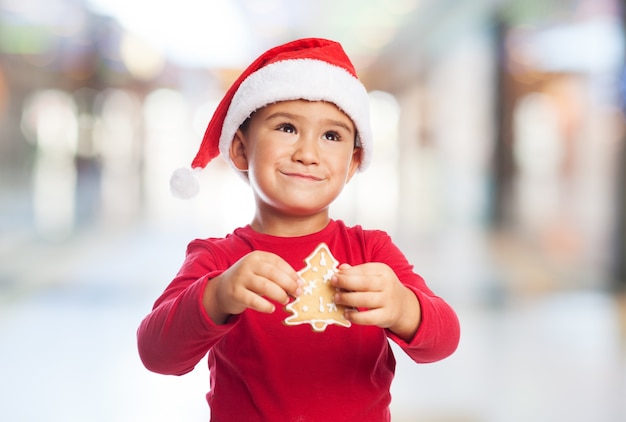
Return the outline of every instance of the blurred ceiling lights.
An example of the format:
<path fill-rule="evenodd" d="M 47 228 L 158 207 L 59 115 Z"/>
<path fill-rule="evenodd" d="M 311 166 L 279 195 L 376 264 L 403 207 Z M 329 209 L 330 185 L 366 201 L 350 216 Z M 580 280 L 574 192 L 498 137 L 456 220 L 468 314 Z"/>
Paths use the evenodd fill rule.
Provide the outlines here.
<path fill-rule="evenodd" d="M 392 40 L 398 27 L 404 23 L 422 0 L 396 0 L 392 2 L 381 0 L 345 0 L 340 2 L 333 0 L 269 0 L 262 2 L 250 0 L 214 0 L 203 2 L 184 0 L 155 2 L 150 0 L 87 0 L 87 4 L 96 12 L 115 17 L 123 27 L 165 53 L 169 58 L 183 65 L 222 67 L 238 67 L 246 65 L 256 53 L 275 44 L 297 37 L 316 36 L 339 39 L 349 53 L 358 56 L 371 56 Z"/>

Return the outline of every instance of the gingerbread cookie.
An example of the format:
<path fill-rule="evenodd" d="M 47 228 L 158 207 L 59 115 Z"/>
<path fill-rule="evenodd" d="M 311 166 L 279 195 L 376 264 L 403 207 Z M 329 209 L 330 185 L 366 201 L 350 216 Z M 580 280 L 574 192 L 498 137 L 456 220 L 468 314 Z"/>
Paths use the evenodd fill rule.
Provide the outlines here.
<path fill-rule="evenodd" d="M 333 256 L 325 243 L 321 243 L 305 260 L 306 266 L 297 273 L 304 280 L 303 293 L 285 308 L 293 314 L 283 321 L 288 325 L 310 324 L 314 331 L 323 332 L 329 324 L 334 324 L 350 328 L 351 324 L 344 316 L 346 310 L 345 306 L 335 304 L 334 296 L 338 289 L 332 285 L 330 279 L 337 270 L 339 263 Z"/>

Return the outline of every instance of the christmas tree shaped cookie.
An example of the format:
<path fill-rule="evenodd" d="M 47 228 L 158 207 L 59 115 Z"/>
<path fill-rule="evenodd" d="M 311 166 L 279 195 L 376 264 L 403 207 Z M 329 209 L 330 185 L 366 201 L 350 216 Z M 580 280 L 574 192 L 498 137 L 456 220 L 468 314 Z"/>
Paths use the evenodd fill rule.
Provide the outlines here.
<path fill-rule="evenodd" d="M 344 318 L 345 306 L 335 304 L 334 297 L 338 289 L 331 284 L 331 278 L 337 271 L 338 262 L 333 256 L 325 243 L 321 243 L 305 260 L 306 266 L 297 273 L 304 280 L 303 293 L 285 308 L 293 314 L 285 319 L 286 325 L 310 324 L 315 332 L 323 332 L 329 324 L 334 324 L 350 327 L 351 323 Z"/>

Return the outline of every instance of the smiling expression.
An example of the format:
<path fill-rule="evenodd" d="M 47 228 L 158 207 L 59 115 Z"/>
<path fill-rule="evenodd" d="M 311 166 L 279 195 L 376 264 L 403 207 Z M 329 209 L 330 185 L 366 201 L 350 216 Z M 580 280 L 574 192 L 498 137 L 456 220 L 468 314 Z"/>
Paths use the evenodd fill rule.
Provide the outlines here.
<path fill-rule="evenodd" d="M 237 131 L 230 150 L 231 159 L 238 169 L 245 171 L 254 194 L 258 212 L 287 217 L 307 217 L 322 214 L 328 215 L 328 207 L 339 194 L 355 172 L 360 162 L 360 149 L 355 146 L 356 133 L 354 125 L 350 118 L 332 103 L 298 100 L 274 103 L 257 110 L 250 118 L 245 127 Z"/>

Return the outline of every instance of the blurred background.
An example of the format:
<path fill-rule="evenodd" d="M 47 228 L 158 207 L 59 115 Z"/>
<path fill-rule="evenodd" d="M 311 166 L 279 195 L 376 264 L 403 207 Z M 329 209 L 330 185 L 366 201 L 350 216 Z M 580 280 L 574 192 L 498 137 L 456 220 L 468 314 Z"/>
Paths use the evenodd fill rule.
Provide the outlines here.
<path fill-rule="evenodd" d="M 624 8 L 619 0 L 266 0 L 161 1 L 83 0 L 0 0 L 0 419 L 7 421 L 208 421 L 209 412 L 204 397 L 209 384 L 205 361 L 183 378 L 151 374 L 139 363 L 134 330 L 181 265 L 187 243 L 195 237 L 221 236 L 251 221 L 253 209 L 248 187 L 219 159 L 203 171 L 201 196 L 188 202 L 172 198 L 167 181 L 173 169 L 190 164 L 210 116 L 225 90 L 251 60 L 267 48 L 303 36 L 335 38 L 345 46 L 370 94 L 376 144 L 373 165 L 350 183 L 332 211 L 335 218 L 388 231 L 432 289 L 454 306 L 462 323 L 462 339 L 456 355 L 432 365 L 414 365 L 399 352 L 392 407 L 393 421 L 452 422 L 618 422 L 626 420 L 626 230 L 624 94 Z"/>

